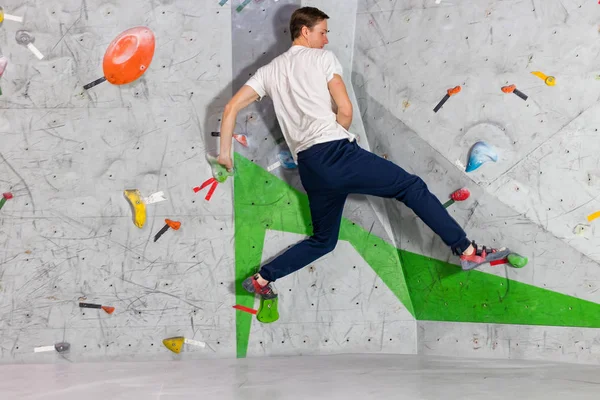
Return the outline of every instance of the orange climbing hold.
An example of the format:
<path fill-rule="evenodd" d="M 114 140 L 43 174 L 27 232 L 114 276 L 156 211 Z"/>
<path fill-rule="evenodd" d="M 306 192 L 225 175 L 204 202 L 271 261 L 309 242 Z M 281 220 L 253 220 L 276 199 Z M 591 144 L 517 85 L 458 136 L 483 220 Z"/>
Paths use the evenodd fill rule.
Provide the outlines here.
<path fill-rule="evenodd" d="M 461 90 L 461 86 L 456 86 L 447 90 L 447 93 L 442 99 L 436 106 L 434 109 L 434 112 L 438 112 L 439 110 L 445 103 L 450 97 L 460 92 Z"/>
<path fill-rule="evenodd" d="M 150 29 L 146 27 L 134 27 L 123 32 L 112 41 L 106 51 L 103 61 L 103 69 L 106 80 L 113 84 L 120 85 L 130 83 L 139 78 L 145 71 L 151 63 L 155 49 L 155 39 L 154 35 Z"/>
<path fill-rule="evenodd" d="M 121 85 L 130 83 L 136 80 L 144 73 L 151 63 L 154 54 L 155 46 L 155 39 L 154 35 L 150 29 L 146 27 L 134 27 L 123 32 L 112 41 L 106 51 L 103 60 L 103 68 L 104 76 L 83 86 L 87 90 L 107 80 L 111 83 L 117 85 Z"/>
<path fill-rule="evenodd" d="M 447 90 L 447 94 L 450 96 L 451 96 L 460 92 L 461 90 L 461 86 L 457 86 L 453 88 Z"/>
<path fill-rule="evenodd" d="M 165 223 L 172 229 L 175 230 L 179 230 L 181 225 L 181 222 L 177 221 L 174 221 L 169 219 L 165 219 Z"/>
<path fill-rule="evenodd" d="M 501 88 L 502 92 L 507 93 L 513 93 L 521 98 L 521 99 L 525 100 L 529 97 L 515 87 L 517 86 L 513 84 L 511 85 L 505 86 Z"/>

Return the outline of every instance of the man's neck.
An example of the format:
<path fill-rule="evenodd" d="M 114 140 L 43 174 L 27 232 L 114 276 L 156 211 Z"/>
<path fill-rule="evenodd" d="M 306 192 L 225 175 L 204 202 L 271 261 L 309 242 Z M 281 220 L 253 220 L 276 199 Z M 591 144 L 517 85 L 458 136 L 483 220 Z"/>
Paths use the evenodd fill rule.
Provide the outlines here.
<path fill-rule="evenodd" d="M 309 47 L 305 40 L 294 40 L 292 44 L 292 46 L 296 46 Z"/>

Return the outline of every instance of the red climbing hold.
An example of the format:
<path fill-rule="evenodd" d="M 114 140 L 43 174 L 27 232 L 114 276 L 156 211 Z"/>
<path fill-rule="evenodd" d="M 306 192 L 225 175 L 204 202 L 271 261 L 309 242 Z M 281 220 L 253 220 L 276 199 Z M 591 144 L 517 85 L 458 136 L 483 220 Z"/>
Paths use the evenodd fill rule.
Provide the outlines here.
<path fill-rule="evenodd" d="M 451 194 L 451 199 L 455 201 L 463 201 L 469 198 L 470 194 L 469 190 L 466 188 L 462 188 L 458 190 L 457 190 Z"/>

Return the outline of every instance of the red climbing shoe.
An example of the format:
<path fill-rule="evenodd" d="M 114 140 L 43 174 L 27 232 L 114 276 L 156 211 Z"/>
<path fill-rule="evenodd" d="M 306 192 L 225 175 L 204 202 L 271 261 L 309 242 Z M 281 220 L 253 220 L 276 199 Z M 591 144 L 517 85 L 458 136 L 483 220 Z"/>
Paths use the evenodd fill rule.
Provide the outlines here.
<path fill-rule="evenodd" d="M 242 285 L 246 291 L 260 295 L 264 299 L 273 299 L 278 297 L 277 293 L 270 283 L 264 286 L 260 285 L 257 280 L 258 278 L 258 274 L 249 277 L 245 279 L 242 283 Z"/>
<path fill-rule="evenodd" d="M 474 241 L 471 243 L 475 250 L 472 254 L 468 255 L 461 255 L 460 258 L 461 262 L 461 266 L 463 270 L 470 270 L 475 268 L 482 264 L 488 263 L 497 260 L 502 259 L 508 256 L 512 252 L 506 248 L 497 249 L 484 247 L 483 245 L 480 250 Z"/>

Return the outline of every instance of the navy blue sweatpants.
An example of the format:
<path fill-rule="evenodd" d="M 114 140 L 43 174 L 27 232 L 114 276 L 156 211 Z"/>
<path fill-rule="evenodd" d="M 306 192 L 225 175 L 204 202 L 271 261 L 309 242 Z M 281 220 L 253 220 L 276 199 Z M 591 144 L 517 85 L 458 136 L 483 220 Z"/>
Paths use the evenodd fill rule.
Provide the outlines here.
<path fill-rule="evenodd" d="M 430 192 L 422 179 L 415 175 L 410 174 L 397 165 L 361 148 L 357 143 L 345 139 L 316 145 L 298 154 L 298 165 L 301 181 L 308 195 L 313 229 L 313 235 L 292 247 L 278 257 L 262 267 L 259 272 L 265 280 L 274 281 L 303 267 L 333 250 L 337 244 L 343 209 L 348 194 L 362 194 L 395 199 L 404 203 L 449 246 L 455 255 L 460 255 L 470 244 L 465 232 L 449 214 L 438 199 Z"/>

